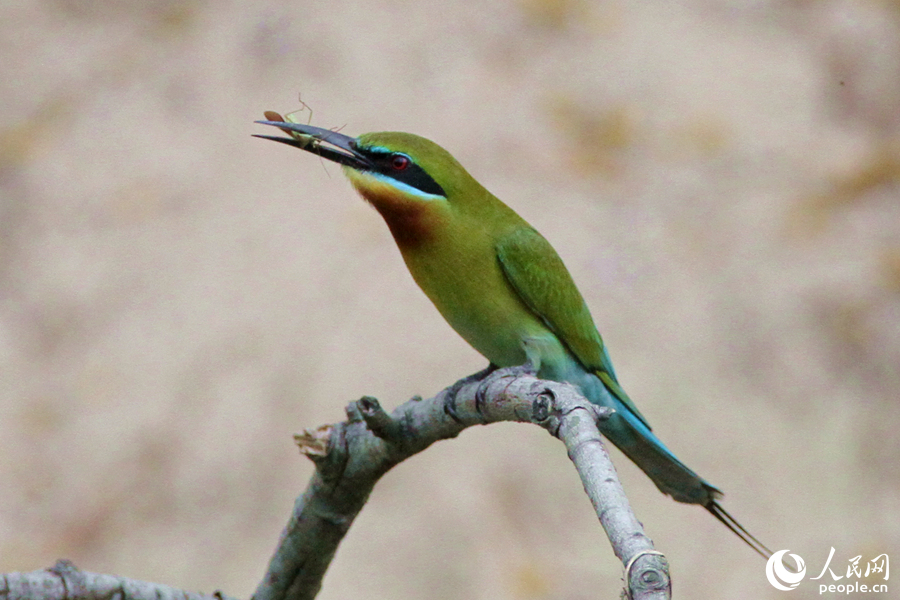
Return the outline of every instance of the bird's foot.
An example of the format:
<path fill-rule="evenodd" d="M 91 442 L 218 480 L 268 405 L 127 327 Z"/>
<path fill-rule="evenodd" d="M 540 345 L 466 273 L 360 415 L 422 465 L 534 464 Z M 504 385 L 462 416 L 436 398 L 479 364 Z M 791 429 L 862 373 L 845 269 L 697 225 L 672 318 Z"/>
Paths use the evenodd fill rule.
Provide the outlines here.
<path fill-rule="evenodd" d="M 447 389 L 444 399 L 444 410 L 452 419 L 458 423 L 463 423 L 456 410 L 456 398 L 459 392 L 465 385 L 484 380 L 499 368 L 491 363 L 485 369 L 460 379 Z"/>
<path fill-rule="evenodd" d="M 530 357 L 526 362 L 521 365 L 503 368 L 498 370 L 497 375 L 503 377 L 517 377 L 527 375 L 536 376 L 538 371 L 538 367 Z"/>

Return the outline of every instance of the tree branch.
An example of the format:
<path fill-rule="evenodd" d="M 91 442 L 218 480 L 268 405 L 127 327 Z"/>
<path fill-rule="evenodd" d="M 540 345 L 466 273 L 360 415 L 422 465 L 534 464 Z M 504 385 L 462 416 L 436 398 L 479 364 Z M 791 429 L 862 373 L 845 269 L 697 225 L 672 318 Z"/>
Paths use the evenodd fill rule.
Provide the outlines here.
<path fill-rule="evenodd" d="M 235 600 L 217 592 L 211 595 L 179 590 L 165 585 L 82 571 L 66 560 L 60 560 L 52 568 L 26 573 L 10 573 L 3 575 L 0 581 L 0 598 L 7 600 L 203 600 Z"/>
<path fill-rule="evenodd" d="M 615 553 L 625 566 L 626 596 L 635 600 L 666 599 L 672 597 L 666 557 L 656 551 L 632 511 L 600 437 L 596 420 L 608 418 L 610 410 L 590 403 L 571 385 L 537 379 L 528 365 L 522 367 L 481 372 L 459 381 L 429 400 L 414 398 L 387 414 L 375 398 L 365 397 L 347 407 L 348 421 L 303 432 L 295 437 L 302 452 L 316 463 L 316 470 L 303 494 L 299 497 L 266 573 L 252 600 L 312 600 L 320 590 L 322 578 L 341 541 L 380 477 L 395 465 L 439 440 L 455 437 L 468 426 L 504 421 L 529 422 L 539 425 L 564 442 Z"/>
<path fill-rule="evenodd" d="M 348 421 L 311 430 L 295 436 L 302 452 L 316 463 L 316 470 L 303 494 L 299 497 L 264 578 L 254 594 L 253 600 L 307 600 L 315 597 L 338 546 L 380 477 L 395 465 L 442 439 L 453 438 L 468 426 L 505 421 L 529 422 L 539 425 L 564 442 L 615 553 L 625 567 L 625 597 L 634 600 L 664 600 L 672 598 L 666 558 L 655 550 L 632 512 L 601 439 L 596 422 L 608 418 L 611 410 L 591 404 L 571 385 L 537 379 L 529 365 L 510 369 L 486 370 L 459 381 L 427 401 L 416 397 L 387 414 L 375 398 L 365 397 L 347 406 Z M 64 559 L 48 570 L 5 574 L 0 582 L 0 597 L 4 600 L 176 600 L 232 600 L 217 592 L 212 595 L 186 592 L 162 585 L 81 571 Z"/>

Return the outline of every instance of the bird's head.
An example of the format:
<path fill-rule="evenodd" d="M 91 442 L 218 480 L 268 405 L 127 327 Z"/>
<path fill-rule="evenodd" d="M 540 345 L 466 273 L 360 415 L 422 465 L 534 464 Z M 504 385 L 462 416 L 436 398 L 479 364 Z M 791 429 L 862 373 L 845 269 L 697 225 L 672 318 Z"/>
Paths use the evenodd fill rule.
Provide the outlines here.
<path fill-rule="evenodd" d="M 265 120 L 256 123 L 278 127 L 290 137 L 256 136 L 297 147 L 342 165 L 345 174 L 357 191 L 381 213 L 401 248 L 414 247 L 445 232 L 449 232 L 451 223 L 462 225 L 483 220 L 493 202 L 499 202 L 470 175 L 451 154 L 430 140 L 409 133 L 391 132 L 366 133 L 356 138 L 334 131 L 312 126 L 277 120 Z M 269 119 L 281 116 L 268 112 Z"/>
<path fill-rule="evenodd" d="M 345 174 L 360 194 L 379 209 L 398 209 L 428 203 L 441 203 L 464 197 L 472 186 L 480 187 L 451 154 L 435 143 L 414 134 L 395 132 L 368 133 L 355 138 L 334 131 L 308 125 L 268 120 L 256 123 L 278 127 L 291 137 L 259 135 L 254 136 L 287 144 L 307 151 L 343 165 Z"/>

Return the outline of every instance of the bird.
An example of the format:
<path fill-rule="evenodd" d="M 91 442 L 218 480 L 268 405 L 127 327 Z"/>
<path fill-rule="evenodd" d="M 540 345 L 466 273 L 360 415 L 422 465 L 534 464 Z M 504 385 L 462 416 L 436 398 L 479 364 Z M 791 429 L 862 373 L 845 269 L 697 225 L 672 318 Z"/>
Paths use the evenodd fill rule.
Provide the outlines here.
<path fill-rule="evenodd" d="M 451 327 L 495 368 L 531 365 L 539 378 L 574 384 L 590 402 L 615 410 L 610 417 L 600 423 L 600 432 L 646 473 L 660 491 L 679 502 L 700 505 L 764 558 L 773 554 L 719 504 L 722 493 L 679 460 L 653 432 L 650 425 L 618 381 L 610 356 L 584 299 L 560 256 L 543 236 L 512 209 L 486 189 L 445 149 L 422 136 L 399 132 L 375 132 L 352 137 L 338 131 L 284 120 L 279 114 L 268 110 L 259 124 L 280 128 L 288 137 L 256 134 L 261 138 L 296 147 L 341 165 L 344 174 L 358 193 L 383 217 L 413 278 Z"/>

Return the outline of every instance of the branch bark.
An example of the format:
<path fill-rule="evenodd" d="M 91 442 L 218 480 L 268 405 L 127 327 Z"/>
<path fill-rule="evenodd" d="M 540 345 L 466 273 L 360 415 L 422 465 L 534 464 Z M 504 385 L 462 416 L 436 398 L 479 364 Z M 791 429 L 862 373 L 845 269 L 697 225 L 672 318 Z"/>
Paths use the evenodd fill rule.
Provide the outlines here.
<path fill-rule="evenodd" d="M 60 560 L 54 566 L 47 569 L 25 573 L 12 573 L 4 574 L 0 583 L 0 598 L 7 600 L 204 600 L 235 600 L 218 592 L 211 594 L 188 592 L 163 585 L 108 575 L 81 571 L 68 560 Z"/>
<path fill-rule="evenodd" d="M 380 477 L 389 469 L 437 441 L 454 437 L 467 427 L 503 421 L 529 422 L 539 425 L 564 442 L 615 553 L 625 566 L 625 597 L 637 600 L 670 599 L 671 587 L 666 558 L 654 548 L 631 509 L 600 436 L 596 421 L 609 417 L 609 410 L 590 403 L 571 385 L 537 379 L 528 366 L 477 373 L 457 382 L 427 401 L 417 397 L 396 408 L 389 416 L 375 399 L 367 396 L 347 406 L 348 421 L 298 433 L 296 439 L 301 451 L 316 463 L 316 470 L 303 494 L 299 497 L 266 573 L 252 600 L 310 600 L 318 594 L 324 574 L 341 541 Z"/>
<path fill-rule="evenodd" d="M 295 436 L 302 452 L 316 463 L 316 470 L 303 494 L 299 497 L 265 575 L 252 600 L 311 600 L 319 591 L 324 574 L 341 541 L 380 477 L 395 465 L 440 440 L 454 437 L 467 427 L 503 421 L 529 422 L 539 425 L 564 442 L 615 553 L 624 565 L 625 588 L 621 596 L 634 600 L 670 600 L 671 586 L 666 558 L 655 549 L 631 510 L 600 436 L 596 422 L 609 417 L 610 410 L 591 404 L 571 385 L 537 379 L 528 365 L 521 367 L 481 372 L 459 381 L 430 399 L 413 398 L 388 415 L 375 398 L 365 397 L 347 406 L 348 421 L 309 430 Z M 71 562 L 62 560 L 47 570 L 2 575 L 0 597 L 4 600 L 86 600 L 116 598 L 122 600 L 233 600 L 217 592 L 211 595 L 182 591 L 163 585 L 80 571 Z"/>

